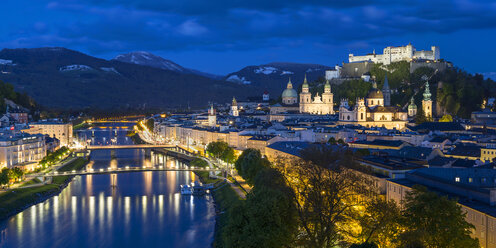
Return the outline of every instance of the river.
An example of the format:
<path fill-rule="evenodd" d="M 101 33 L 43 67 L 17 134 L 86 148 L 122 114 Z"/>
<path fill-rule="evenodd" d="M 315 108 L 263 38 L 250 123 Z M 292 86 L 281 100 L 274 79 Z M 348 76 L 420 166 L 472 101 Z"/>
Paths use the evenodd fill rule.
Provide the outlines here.
<path fill-rule="evenodd" d="M 179 194 L 181 184 L 188 183 L 196 179 L 192 172 L 155 172 L 136 172 L 113 174 L 78 176 L 58 195 L 31 207 L 0 224 L 0 247 L 153 247 L 210 247 L 213 240 L 215 221 L 215 210 L 213 200 L 209 195 L 201 197 L 185 196 Z M 145 151 L 140 149 L 116 150 L 113 157 L 109 150 L 99 150 L 92 152 L 90 164 L 95 169 L 113 166 L 121 167 L 165 164 L 179 166 L 186 166 L 173 158 L 153 153 L 150 158 L 145 156 Z M 93 132 L 89 130 L 80 132 L 81 139 L 89 139 L 94 144 L 102 144 L 112 142 L 119 144 L 128 144 L 133 142 L 126 136 L 126 130 L 98 129 Z"/>

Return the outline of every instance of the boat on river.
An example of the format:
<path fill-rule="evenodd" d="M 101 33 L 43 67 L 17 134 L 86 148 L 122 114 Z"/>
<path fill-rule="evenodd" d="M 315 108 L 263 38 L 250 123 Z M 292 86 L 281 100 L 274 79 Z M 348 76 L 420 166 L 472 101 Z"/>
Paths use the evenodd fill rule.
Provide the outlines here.
<path fill-rule="evenodd" d="M 193 193 L 193 189 L 190 185 L 186 184 L 180 186 L 181 188 L 181 194 L 184 195 L 191 195 Z"/>

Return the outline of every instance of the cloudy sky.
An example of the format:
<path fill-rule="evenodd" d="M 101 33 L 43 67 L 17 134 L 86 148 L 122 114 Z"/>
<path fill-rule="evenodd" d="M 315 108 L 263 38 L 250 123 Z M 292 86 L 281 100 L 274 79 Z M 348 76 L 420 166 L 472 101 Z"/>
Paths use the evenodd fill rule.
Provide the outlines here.
<path fill-rule="evenodd" d="M 373 51 L 382 52 L 382 48 L 389 45 L 405 45 L 411 42 L 418 50 L 429 49 L 432 44 L 440 46 L 441 56 L 468 71 L 483 73 L 496 72 L 496 2 L 480 0 L 417 0 L 413 1 L 321 0 L 140 0 L 2 0 L 0 34 L 0 48 L 17 48 L 51 46 L 60 46 L 81 51 L 94 56 L 109 59 L 119 54 L 137 50 L 148 51 L 174 61 L 184 66 L 212 73 L 223 74 L 238 70 L 245 66 L 280 61 L 323 64 L 331 66 L 346 61 L 349 53 L 360 54 Z"/>

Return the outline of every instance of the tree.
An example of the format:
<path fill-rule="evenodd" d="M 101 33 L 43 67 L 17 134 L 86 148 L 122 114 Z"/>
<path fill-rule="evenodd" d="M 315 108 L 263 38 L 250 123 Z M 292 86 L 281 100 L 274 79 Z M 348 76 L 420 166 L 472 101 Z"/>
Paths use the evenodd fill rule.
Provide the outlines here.
<path fill-rule="evenodd" d="M 425 187 L 418 186 L 414 186 L 412 191 L 408 192 L 403 203 L 404 207 L 402 214 L 406 231 L 400 235 L 401 240 L 405 246 L 414 244 L 418 247 L 419 243 L 425 247 L 439 248 L 446 247 L 458 248 L 467 247 L 479 247 L 479 243 L 477 239 L 470 236 L 474 226 L 465 220 L 466 215 L 456 201 L 427 190 Z"/>
<path fill-rule="evenodd" d="M 152 133 L 154 129 L 154 119 L 152 118 L 148 119 L 146 122 L 146 126 L 148 129 L 148 131 L 149 129 Z"/>
<path fill-rule="evenodd" d="M 222 153 L 221 158 L 221 159 L 227 163 L 233 163 L 235 161 L 236 157 L 234 151 L 234 149 L 230 147 L 226 147 Z"/>
<path fill-rule="evenodd" d="M 380 198 L 376 198 L 366 202 L 364 214 L 360 218 L 361 233 L 360 236 L 364 244 L 371 242 L 377 244 L 381 247 L 392 247 L 396 240 L 402 228 L 400 224 L 401 214 L 400 210 L 395 202 L 389 201 L 389 202 Z"/>
<path fill-rule="evenodd" d="M 376 244 L 372 243 L 364 243 L 360 244 L 354 244 L 349 247 L 351 248 L 378 248 L 378 246 Z"/>
<path fill-rule="evenodd" d="M 453 119 L 451 115 L 447 114 L 448 115 L 443 115 L 441 119 L 440 118 L 439 122 L 453 122 Z"/>
<path fill-rule="evenodd" d="M 337 142 L 335 138 L 333 137 L 331 137 L 328 141 L 329 144 L 333 145 L 337 144 Z"/>
<path fill-rule="evenodd" d="M 217 142 L 212 142 L 207 145 L 207 149 L 206 149 L 210 156 L 215 157 L 213 158 L 219 159 L 221 158 L 225 151 L 228 147 L 228 145 L 226 142 L 220 141 L 215 141 Z"/>
<path fill-rule="evenodd" d="M 421 123 L 427 122 L 427 118 L 424 113 L 423 108 L 419 107 L 421 108 L 418 108 L 418 110 L 414 119 L 416 124 L 418 125 L 419 124 L 423 124 Z"/>
<path fill-rule="evenodd" d="M 1 171 L 0 176 L 0 185 L 5 185 L 9 183 L 9 179 L 8 172 L 9 169 L 5 168 Z"/>
<path fill-rule="evenodd" d="M 229 210 L 229 221 L 222 236 L 226 247 L 287 247 L 292 244 L 296 235 L 298 228 L 295 209 L 291 195 L 291 190 L 286 184 L 281 174 L 272 168 L 265 168 L 257 174 L 254 186 L 252 190 L 247 196 L 247 200 L 239 203 Z"/>
<path fill-rule="evenodd" d="M 297 242 L 301 247 L 334 247 L 342 244 L 346 241 L 351 241 L 355 231 L 351 226 L 357 226 L 355 218 L 359 213 L 360 199 L 370 194 L 372 184 L 360 173 L 355 170 L 350 169 L 359 166 L 353 161 L 352 153 L 344 149 L 332 148 L 328 146 L 312 146 L 307 150 L 302 151 L 303 160 L 293 160 L 283 171 L 287 183 L 293 190 L 294 201 L 297 209 L 300 232 Z M 279 169 L 283 166 L 275 166 Z"/>
<path fill-rule="evenodd" d="M 246 181 L 249 185 L 253 185 L 256 176 L 258 172 L 265 168 L 270 167 L 270 163 L 264 158 L 262 158 L 260 151 L 256 149 L 246 149 L 238 158 L 235 163 L 235 167 L 238 172 Z"/>

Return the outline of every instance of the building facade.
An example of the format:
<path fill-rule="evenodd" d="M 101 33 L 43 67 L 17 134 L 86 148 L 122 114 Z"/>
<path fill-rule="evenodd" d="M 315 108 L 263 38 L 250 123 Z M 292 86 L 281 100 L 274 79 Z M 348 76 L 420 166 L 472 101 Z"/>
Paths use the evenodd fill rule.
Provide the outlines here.
<path fill-rule="evenodd" d="M 373 54 L 369 54 L 361 56 L 354 56 L 353 54 L 349 54 L 349 62 L 360 62 L 369 61 L 375 63 L 381 63 L 385 65 L 391 64 L 393 62 L 419 60 L 429 60 L 436 61 L 440 59 L 440 51 L 438 46 L 432 46 L 430 51 L 423 50 L 417 51 L 413 45 L 409 44 L 408 45 L 396 47 L 392 46 L 387 47 L 383 49 L 383 54 L 376 54 L 374 49 Z"/>
<path fill-rule="evenodd" d="M 235 98 L 233 97 L 232 103 L 231 106 L 230 115 L 235 117 L 239 116 L 239 112 L 237 102 Z"/>
<path fill-rule="evenodd" d="M 431 95 L 429 87 L 429 82 L 427 81 L 426 83 L 425 90 L 423 94 L 422 107 L 424 113 L 427 118 L 431 118 L 433 117 L 432 112 L 432 104 Z"/>
<path fill-rule="evenodd" d="M 71 146 L 73 141 L 73 127 L 71 123 L 47 122 L 37 122 L 39 123 L 33 123 L 29 124 L 30 128 L 22 131 L 31 134 L 44 134 L 49 136 L 60 140 L 60 146 Z"/>
<path fill-rule="evenodd" d="M 374 81 L 372 89 L 368 93 L 366 98 L 357 98 L 356 105 L 352 109 L 348 104 L 348 100 L 346 99 L 341 100 L 341 104 L 339 110 L 339 118 L 338 123 L 343 125 L 350 124 L 359 125 L 367 127 L 383 127 L 389 129 L 394 129 L 403 130 L 405 127 L 408 120 L 407 113 L 395 106 L 385 106 L 385 101 L 384 96 L 381 90 L 377 89 L 377 85 Z"/>
<path fill-rule="evenodd" d="M 318 93 L 312 100 L 312 96 L 309 90 L 309 86 L 307 82 L 306 75 L 302 87 L 302 91 L 300 94 L 300 104 L 299 102 L 300 113 L 305 113 L 321 115 L 325 115 L 334 114 L 333 105 L 333 93 L 331 93 L 331 86 L 328 80 L 326 82 L 324 87 L 324 91 L 320 97 Z"/>
<path fill-rule="evenodd" d="M 41 160 L 45 156 L 47 151 L 46 146 L 44 135 L 38 134 L 16 134 L 14 135 L 2 135 L 0 138 L 0 168 L 11 168 L 17 166 L 21 166 L 27 163 L 36 162 Z"/>

